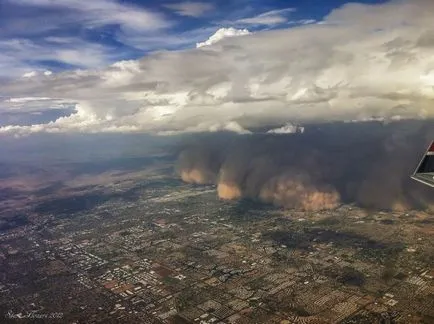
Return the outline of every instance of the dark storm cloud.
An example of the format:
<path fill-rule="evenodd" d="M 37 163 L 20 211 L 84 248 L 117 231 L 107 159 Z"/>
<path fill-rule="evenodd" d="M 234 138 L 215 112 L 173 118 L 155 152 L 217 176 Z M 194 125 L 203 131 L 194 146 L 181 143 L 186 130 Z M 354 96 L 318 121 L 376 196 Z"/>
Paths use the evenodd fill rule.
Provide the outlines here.
<path fill-rule="evenodd" d="M 307 210 L 331 209 L 342 203 L 356 203 L 361 206 L 376 209 L 405 210 L 413 208 L 428 209 L 434 208 L 434 197 L 432 190 L 412 181 L 410 176 L 426 146 L 434 137 L 433 121 L 407 121 L 388 124 L 377 122 L 353 123 L 339 123 L 307 126 L 303 134 L 268 135 L 264 134 L 243 136 L 223 134 L 205 135 L 184 146 L 181 150 L 177 169 L 183 180 L 192 183 L 216 183 L 218 194 L 222 199 L 252 198 L 286 207 Z"/>

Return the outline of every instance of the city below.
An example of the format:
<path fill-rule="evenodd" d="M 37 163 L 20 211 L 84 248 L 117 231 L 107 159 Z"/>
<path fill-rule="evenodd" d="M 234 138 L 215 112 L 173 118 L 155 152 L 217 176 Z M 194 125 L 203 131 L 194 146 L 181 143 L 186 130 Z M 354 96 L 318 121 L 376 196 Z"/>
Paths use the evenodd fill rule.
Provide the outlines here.
<path fill-rule="evenodd" d="M 430 215 L 421 211 L 399 212 L 382 212 L 365 210 L 352 205 L 343 205 L 333 210 L 314 212 L 287 210 L 249 200 L 229 201 L 218 200 L 214 186 L 197 186 L 183 183 L 167 170 L 167 165 L 157 163 L 132 179 L 126 172 L 108 176 L 109 180 L 93 186 L 80 183 L 77 188 L 61 195 L 55 190 L 46 190 L 27 196 L 11 196 L 2 203 L 2 210 L 11 218 L 1 223 L 0 248 L 0 312 L 4 314 L 4 323 L 20 320 L 39 320 L 56 323 L 328 323 L 432 323 L 434 319 L 434 249 L 432 243 L 434 223 Z M 97 181 L 89 175 L 89 182 Z"/>

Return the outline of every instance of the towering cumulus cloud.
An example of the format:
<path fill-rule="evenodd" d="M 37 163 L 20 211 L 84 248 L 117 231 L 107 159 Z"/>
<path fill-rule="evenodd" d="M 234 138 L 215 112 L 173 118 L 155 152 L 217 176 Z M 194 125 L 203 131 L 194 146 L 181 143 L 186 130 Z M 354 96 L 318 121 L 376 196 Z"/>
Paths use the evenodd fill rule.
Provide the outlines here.
<path fill-rule="evenodd" d="M 178 166 L 178 170 L 184 180 L 184 174 L 192 175 L 187 180 L 194 183 L 214 182 L 217 186 L 218 196 L 223 199 L 252 198 L 284 207 L 305 210 L 318 210 L 334 208 L 342 203 L 353 203 L 369 208 L 401 211 L 413 208 L 434 210 L 434 196 L 429 188 L 412 181 L 410 177 L 425 147 L 434 136 L 433 120 L 429 121 L 406 121 L 387 124 L 379 122 L 351 123 L 335 123 L 308 125 L 303 133 L 277 135 L 273 134 L 251 135 L 242 136 L 222 134 L 204 135 L 194 143 L 188 144 L 181 150 Z"/>
<path fill-rule="evenodd" d="M 121 61 L 101 70 L 80 70 L 48 75 L 40 74 L 15 81 L 0 81 L 0 109 L 20 109 L 40 107 L 41 102 L 14 102 L 12 108 L 10 99 L 38 97 L 48 98 L 43 104 L 45 108 L 61 104 L 75 107 L 74 113 L 50 123 L 26 126 L 8 125 L 0 128 L 0 133 L 59 132 L 150 132 L 164 134 L 226 130 L 245 134 L 256 127 L 267 126 L 277 131 L 285 123 L 308 123 L 322 121 L 342 121 L 381 118 L 389 120 L 414 118 L 421 119 L 434 117 L 434 0 L 396 0 L 374 5 L 349 3 L 333 11 L 318 23 L 290 28 L 249 33 L 245 30 L 223 29 L 198 49 L 193 43 L 189 49 L 151 53 L 139 60 Z M 235 188 L 230 187 L 221 190 L 228 192 Z M 303 186 L 308 184 L 308 180 L 302 179 Z"/>

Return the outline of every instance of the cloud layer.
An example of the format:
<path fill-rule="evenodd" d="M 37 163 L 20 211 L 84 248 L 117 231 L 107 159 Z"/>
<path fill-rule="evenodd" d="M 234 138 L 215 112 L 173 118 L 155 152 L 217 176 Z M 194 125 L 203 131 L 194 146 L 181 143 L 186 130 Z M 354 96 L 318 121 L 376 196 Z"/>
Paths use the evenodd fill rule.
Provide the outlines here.
<path fill-rule="evenodd" d="M 341 120 L 353 120 L 427 118 L 434 116 L 434 40 L 431 36 L 434 32 L 434 2 L 427 0 L 395 1 L 380 5 L 349 4 L 335 10 L 320 23 L 287 29 L 258 32 L 241 37 L 227 37 L 214 44 L 191 50 L 156 52 L 136 61 L 122 61 L 100 70 L 80 70 L 49 75 L 42 75 L 1 84 L 0 109 L 9 110 L 9 97 L 42 97 L 75 106 L 75 113 L 51 123 L 29 126 L 10 125 L 0 128 L 0 133 L 63 132 L 125 132 L 142 131 L 163 134 L 186 132 L 229 130 L 245 134 L 257 127 L 278 128 L 287 123 L 299 123 Z M 25 110 L 32 102 L 25 102 L 19 109 Z M 49 105 L 50 101 L 45 99 L 44 104 Z"/>

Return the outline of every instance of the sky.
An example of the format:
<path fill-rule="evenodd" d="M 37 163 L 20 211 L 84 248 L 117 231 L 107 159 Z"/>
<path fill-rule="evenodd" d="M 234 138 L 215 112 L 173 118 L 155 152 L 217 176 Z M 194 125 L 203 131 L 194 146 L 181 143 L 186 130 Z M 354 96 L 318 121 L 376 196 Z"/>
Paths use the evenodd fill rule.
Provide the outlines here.
<path fill-rule="evenodd" d="M 131 0 L 95 0 L 91 1 L 75 0 L 3 0 L 0 5 L 0 27 L 2 75 L 32 75 L 33 70 L 58 72 L 66 69 L 103 67 L 120 60 L 136 59 L 152 51 L 166 49 L 184 49 L 194 47 L 197 42 L 204 41 L 218 29 L 232 27 L 254 31 L 288 27 L 321 20 L 331 10 L 346 2 L 339 0 L 300 0 L 288 1 L 270 0 L 256 1 L 243 0 L 239 1 L 219 0 L 204 2 L 185 1 L 181 2 L 171 0 L 165 1 Z M 364 3 L 376 2 L 371 0 Z"/>
<path fill-rule="evenodd" d="M 244 134 L 251 133 L 255 127 L 270 127 L 269 131 L 293 128 L 285 126 L 297 123 L 321 121 L 359 121 L 377 119 L 433 118 L 434 80 L 434 2 L 429 0 L 356 1 L 352 2 L 333 0 L 244 0 L 186 1 L 92 0 L 1 0 L 0 5 L 0 134 L 19 136 L 42 132 L 54 133 L 143 132 L 166 135 L 182 133 L 225 130 Z"/>

